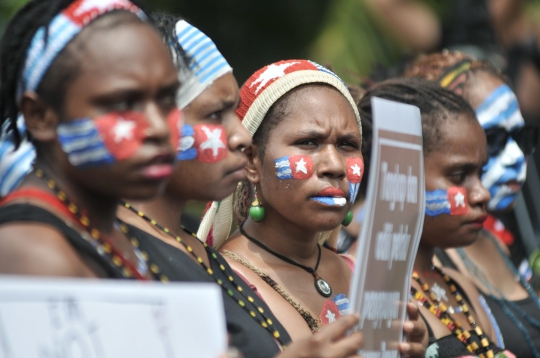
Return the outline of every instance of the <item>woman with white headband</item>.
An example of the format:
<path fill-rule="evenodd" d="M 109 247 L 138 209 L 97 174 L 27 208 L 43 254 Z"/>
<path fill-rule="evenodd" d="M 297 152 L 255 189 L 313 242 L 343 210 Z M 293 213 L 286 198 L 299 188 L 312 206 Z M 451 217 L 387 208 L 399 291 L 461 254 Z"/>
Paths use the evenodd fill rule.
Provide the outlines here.
<path fill-rule="evenodd" d="M 177 100 L 185 115 L 185 122 L 177 153 L 178 165 L 163 195 L 150 202 L 126 202 L 120 213 L 121 218 L 154 236 L 147 241 L 154 248 L 147 253 L 158 262 L 174 266 L 176 273 L 168 276 L 170 280 L 183 281 L 215 282 L 222 287 L 227 326 L 231 339 L 231 345 L 237 347 L 245 357 L 353 357 L 362 344 L 362 334 L 344 337 L 344 333 L 358 321 L 353 315 L 340 320 L 316 337 L 312 337 L 290 344 L 289 334 L 258 295 L 237 276 L 222 256 L 214 249 L 201 243 L 196 236 L 182 227 L 180 221 L 186 202 L 192 200 L 205 201 L 222 199 L 233 192 L 239 181 L 245 177 L 244 168 L 248 161 L 242 151 L 251 145 L 251 138 L 240 122 L 235 112 L 239 101 L 239 90 L 231 68 L 210 38 L 185 21 L 166 15 L 156 16 L 156 22 L 165 37 L 165 42 L 170 44 L 182 84 Z"/>
<path fill-rule="evenodd" d="M 243 86 L 240 92 L 241 102 L 236 112 L 253 138 L 253 145 L 245 150 L 249 162 L 246 167 L 247 179 L 238 187 L 234 201 L 239 229 L 227 240 L 232 224 L 233 196 L 212 204 L 201 225 L 199 236 L 219 249 L 233 268 L 262 296 L 285 326 L 294 342 L 310 337 L 347 314 L 349 304 L 347 296 L 354 263 L 321 245 L 330 237 L 330 246 L 334 246 L 331 231 L 351 221 L 349 211 L 355 199 L 363 172 L 360 119 L 356 105 L 343 82 L 329 70 L 313 62 L 305 60 L 285 60 L 268 65 L 255 72 Z M 423 356 L 425 346 L 421 342 L 426 332 L 423 322 L 417 322 L 417 307 L 411 304 L 408 308 L 413 320 L 405 325 L 412 343 L 401 343 L 401 352 L 410 356 Z"/>
<path fill-rule="evenodd" d="M 145 246 L 138 244 L 143 233 L 116 220 L 116 211 L 120 198 L 146 199 L 159 194 L 173 170 L 174 148 L 169 133 L 177 133 L 181 123 L 174 99 L 179 83 L 174 66 L 157 32 L 146 21 L 147 15 L 137 6 L 128 0 L 93 0 L 62 1 L 40 0 L 28 2 L 10 21 L 0 45 L 0 123 L 10 127 L 17 146 L 22 138 L 17 126 L 19 113 L 24 115 L 28 135 L 32 137 L 37 155 L 33 171 L 26 176 L 18 190 L 4 198 L 0 204 L 0 273 L 60 276 L 134 278 L 139 280 L 168 279 L 150 270 L 156 264 L 144 254 Z"/>

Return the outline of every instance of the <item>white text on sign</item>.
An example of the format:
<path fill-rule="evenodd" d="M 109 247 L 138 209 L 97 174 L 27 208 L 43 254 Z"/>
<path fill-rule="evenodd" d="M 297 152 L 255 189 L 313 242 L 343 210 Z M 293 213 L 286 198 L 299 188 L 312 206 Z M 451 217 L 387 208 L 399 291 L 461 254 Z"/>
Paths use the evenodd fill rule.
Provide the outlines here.
<path fill-rule="evenodd" d="M 406 174 L 400 173 L 398 164 L 395 165 L 394 173 L 388 170 L 388 163 L 384 161 L 381 164 L 380 187 L 380 200 L 388 201 L 390 210 L 394 211 L 396 202 L 400 204 L 400 210 L 403 211 L 405 202 L 409 203 L 416 204 L 418 200 L 418 177 L 412 174 L 412 168 L 409 166 Z"/>

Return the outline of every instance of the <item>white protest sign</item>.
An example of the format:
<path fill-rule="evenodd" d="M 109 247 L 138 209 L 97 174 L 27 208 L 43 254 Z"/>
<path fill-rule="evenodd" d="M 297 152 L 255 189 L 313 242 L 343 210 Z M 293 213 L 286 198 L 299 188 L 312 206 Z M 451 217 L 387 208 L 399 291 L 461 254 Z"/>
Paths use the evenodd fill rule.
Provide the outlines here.
<path fill-rule="evenodd" d="M 355 329 L 363 331 L 365 344 L 364 349 L 359 352 L 365 358 L 388 358 L 399 357 L 398 345 L 403 339 L 402 325 L 406 315 L 406 303 L 409 299 L 411 273 L 423 226 L 425 202 L 425 192 L 420 111 L 417 107 L 373 97 L 372 102 L 373 128 L 372 151 L 367 193 L 366 212 L 363 227 L 358 239 L 358 250 L 356 256 L 356 267 L 350 293 L 352 310 L 360 314 L 361 321 Z"/>
<path fill-rule="evenodd" d="M 209 283 L 177 283 L 163 284 L 151 282 L 145 283 L 117 280 L 38 279 L 18 276 L 0 276 L 0 358 L 109 358 L 132 357 L 172 358 L 181 357 L 218 358 L 227 349 L 227 336 L 221 291 L 217 285 Z"/>

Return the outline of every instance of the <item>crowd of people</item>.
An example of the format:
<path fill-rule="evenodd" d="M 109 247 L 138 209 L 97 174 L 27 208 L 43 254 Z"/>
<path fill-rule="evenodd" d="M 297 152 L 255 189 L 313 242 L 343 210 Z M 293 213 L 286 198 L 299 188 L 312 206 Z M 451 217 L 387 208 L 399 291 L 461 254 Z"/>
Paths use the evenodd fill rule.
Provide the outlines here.
<path fill-rule="evenodd" d="M 13 16 L 0 43 L 0 196 L 0 274 L 212 283 L 221 286 L 230 345 L 244 357 L 357 357 L 364 344 L 363 332 L 347 333 L 360 319 L 349 311 L 348 291 L 356 265 L 353 245 L 346 254 L 338 253 L 338 232 L 356 218 L 355 201 L 365 199 L 371 154 L 372 118 L 371 99 L 376 97 L 417 106 L 421 112 L 426 198 L 424 226 L 416 259 L 403 331 L 407 339 L 398 346 L 405 357 L 540 357 L 540 302 L 533 287 L 518 273 L 501 238 L 484 226 L 505 211 L 511 210 L 526 178 L 527 158 L 535 149 L 538 132 L 525 126 L 517 99 L 505 75 L 487 61 L 449 50 L 419 57 L 398 76 L 363 89 L 345 84 L 334 72 L 314 62 L 302 59 L 282 60 L 260 68 L 239 88 L 231 67 L 210 38 L 182 18 L 168 14 L 150 14 L 135 0 L 32 0 Z M 182 212 L 191 200 L 208 203 L 197 234 L 181 226 Z M 448 203 L 450 193 L 461 194 L 464 208 L 454 211 Z"/>

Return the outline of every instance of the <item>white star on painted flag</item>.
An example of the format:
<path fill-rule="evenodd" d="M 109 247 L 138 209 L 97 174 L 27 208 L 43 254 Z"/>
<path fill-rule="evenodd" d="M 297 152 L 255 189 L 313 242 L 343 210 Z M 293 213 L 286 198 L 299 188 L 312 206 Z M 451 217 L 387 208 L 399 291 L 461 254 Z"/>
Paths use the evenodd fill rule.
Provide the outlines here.
<path fill-rule="evenodd" d="M 361 174 L 361 169 L 358 165 L 358 164 L 354 163 L 356 164 L 353 166 L 351 166 L 351 168 L 353 172 L 353 173 L 351 174 L 356 175 L 360 176 Z"/>
<path fill-rule="evenodd" d="M 335 317 L 336 315 L 329 310 L 327 310 L 327 314 L 324 316 L 327 318 L 329 323 L 331 323 L 335 321 L 336 320 Z"/>
<path fill-rule="evenodd" d="M 299 162 L 298 160 L 296 163 L 296 172 L 303 172 L 304 174 L 308 174 L 307 172 L 306 163 L 302 157 Z"/>
<path fill-rule="evenodd" d="M 215 158 L 218 154 L 219 148 L 226 148 L 220 137 L 221 137 L 222 130 L 218 128 L 218 129 L 211 130 L 206 127 L 202 127 L 202 129 L 205 133 L 207 137 L 207 140 L 200 144 L 200 150 L 210 149 L 212 150 L 212 154 Z"/>
<path fill-rule="evenodd" d="M 92 10 L 105 8 L 110 7 L 114 5 L 130 5 L 126 1 L 118 0 L 112 2 L 104 0 L 84 0 L 80 5 L 74 12 L 74 16 L 79 16 L 88 12 Z"/>
<path fill-rule="evenodd" d="M 114 140 L 117 144 L 118 143 L 125 139 L 128 140 L 133 139 L 133 131 L 136 125 L 134 121 L 129 121 L 121 119 L 120 119 L 112 129 L 112 131 L 114 135 Z"/>
<path fill-rule="evenodd" d="M 289 62 L 291 63 L 286 63 L 278 65 L 273 64 L 268 66 L 266 70 L 262 73 L 259 76 L 250 86 L 250 88 L 256 84 L 260 83 L 258 87 L 256 88 L 255 93 L 256 95 L 260 89 L 264 87 L 269 81 L 275 78 L 279 78 L 285 75 L 284 71 L 289 67 L 300 62 Z"/>
<path fill-rule="evenodd" d="M 454 196 L 455 206 L 456 208 L 460 206 L 461 206 L 465 207 L 464 198 L 465 198 L 463 194 L 460 192 L 459 192 Z"/>

